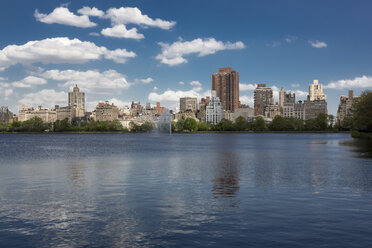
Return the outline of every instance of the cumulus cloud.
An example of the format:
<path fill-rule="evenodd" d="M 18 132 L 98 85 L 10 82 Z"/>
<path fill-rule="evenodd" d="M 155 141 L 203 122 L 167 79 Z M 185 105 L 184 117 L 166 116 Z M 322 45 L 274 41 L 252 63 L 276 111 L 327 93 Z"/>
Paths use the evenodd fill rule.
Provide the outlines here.
<path fill-rule="evenodd" d="M 192 86 L 201 87 L 201 83 L 198 81 L 191 81 L 190 84 Z"/>
<path fill-rule="evenodd" d="M 187 63 L 187 60 L 183 57 L 186 55 L 197 53 L 199 57 L 208 55 L 213 54 L 219 51 L 225 50 L 244 49 L 245 47 L 244 43 L 240 41 L 234 43 L 218 41 L 213 38 L 204 39 L 198 38 L 191 41 L 186 41 L 180 40 L 173 43 L 172 44 L 160 42 L 158 43 L 161 47 L 162 53 L 157 55 L 156 59 L 161 61 L 161 63 L 166 64 L 172 66 L 178 65 L 183 63 Z"/>
<path fill-rule="evenodd" d="M 158 89 L 158 87 L 154 86 L 153 89 L 153 91 L 157 91 Z"/>
<path fill-rule="evenodd" d="M 244 96 L 240 96 L 240 102 L 243 104 L 253 105 L 254 103 L 254 99 L 253 95 L 242 95 Z"/>
<path fill-rule="evenodd" d="M 4 69 L 8 67 L 19 63 L 24 64 L 40 63 L 47 64 L 52 64 L 67 63 L 78 64 L 85 63 L 89 61 L 97 60 L 104 58 L 115 61 L 117 63 L 125 63 L 128 58 L 132 58 L 136 56 L 134 52 L 123 49 L 110 50 L 102 46 L 100 47 L 91 42 L 85 41 L 81 41 L 78 39 L 70 39 L 66 37 L 59 37 L 55 38 L 51 38 L 42 40 L 30 41 L 23 45 L 9 45 L 0 51 L 0 68 Z"/>
<path fill-rule="evenodd" d="M 146 84 L 148 84 L 154 81 L 151 77 L 149 77 L 145 79 L 137 79 L 134 81 Z"/>
<path fill-rule="evenodd" d="M 51 24 L 55 23 L 60 24 L 67 25 L 84 28 L 93 27 L 97 25 L 96 23 L 90 21 L 89 17 L 86 15 L 78 16 L 71 12 L 65 7 L 59 7 L 52 10 L 54 11 L 49 14 L 45 14 L 39 13 L 39 12 L 36 8 L 34 15 L 37 20 L 44 23 Z"/>
<path fill-rule="evenodd" d="M 169 29 L 173 27 L 176 23 L 177 22 L 172 21 L 168 21 L 162 20 L 158 18 L 154 20 L 148 16 L 143 14 L 142 13 L 138 8 L 134 7 L 135 8 L 129 7 L 122 7 L 120 8 L 110 8 L 110 9 L 106 11 L 106 13 L 105 17 L 110 19 L 113 25 L 126 24 L 134 24 L 152 27 L 157 27 L 163 29 Z"/>
<path fill-rule="evenodd" d="M 144 35 L 140 33 L 138 33 L 137 28 L 132 28 L 128 30 L 125 25 L 121 24 L 122 25 L 117 25 L 111 28 L 106 28 L 101 31 L 101 34 L 105 36 L 119 38 L 142 39 L 144 38 Z"/>
<path fill-rule="evenodd" d="M 14 82 L 13 81 L 12 86 L 19 88 L 28 88 L 39 85 L 43 85 L 47 84 L 47 81 L 45 79 L 33 76 L 28 76 L 23 79 L 19 81 Z"/>
<path fill-rule="evenodd" d="M 67 103 L 67 93 L 63 91 L 59 92 L 58 92 L 53 89 L 43 89 L 43 90 L 33 93 L 29 93 L 24 95 L 22 99 L 18 101 L 21 104 L 23 104 L 31 106 L 41 106 L 52 107 L 55 105 L 62 105 Z"/>
<path fill-rule="evenodd" d="M 300 87 L 300 84 L 296 83 L 298 84 L 291 84 L 291 87 L 296 88 Z"/>
<path fill-rule="evenodd" d="M 131 84 L 126 80 L 125 75 L 121 74 L 114 70 L 108 70 L 101 73 L 101 72 L 93 70 L 84 71 L 68 70 L 48 70 L 39 75 L 45 78 L 50 79 L 58 81 L 64 81 L 64 83 L 59 84 L 59 87 L 64 88 L 72 88 L 76 84 L 84 91 L 89 92 L 93 92 L 98 94 L 102 93 L 103 94 L 109 92 L 115 92 L 129 88 Z"/>
<path fill-rule="evenodd" d="M 340 89 L 338 90 L 344 89 L 363 88 L 365 88 L 372 87 L 372 77 L 364 75 L 360 77 L 356 77 L 353 79 L 347 79 L 335 81 L 330 82 L 330 83 L 324 86 L 324 88 L 329 89 Z"/>
<path fill-rule="evenodd" d="M 8 98 L 12 93 L 13 95 L 13 89 L 12 89 L 10 84 L 6 82 L 2 82 L 6 80 L 6 78 L 1 78 L 0 76 L 0 96 L 4 97 L 4 100 L 8 100 Z"/>
<path fill-rule="evenodd" d="M 96 32 L 92 32 L 88 34 L 91 36 L 94 36 L 99 37 L 100 35 L 100 34 Z"/>
<path fill-rule="evenodd" d="M 92 8 L 90 7 L 85 6 L 77 11 L 78 13 L 83 15 L 90 16 L 102 17 L 104 14 L 104 12 L 95 7 Z"/>
<path fill-rule="evenodd" d="M 178 83 L 179 85 L 183 85 L 186 84 L 182 81 L 179 81 Z"/>
<path fill-rule="evenodd" d="M 314 41 L 309 41 L 310 45 L 315 48 L 323 48 L 327 47 L 327 44 L 326 43 L 321 41 L 316 40 Z"/>
<path fill-rule="evenodd" d="M 290 43 L 295 42 L 298 38 L 299 37 L 293 36 L 288 36 L 285 38 L 285 42 Z"/>
<path fill-rule="evenodd" d="M 255 90 L 257 86 L 257 84 L 246 84 L 240 83 L 239 86 L 239 90 L 242 91 L 246 91 Z"/>

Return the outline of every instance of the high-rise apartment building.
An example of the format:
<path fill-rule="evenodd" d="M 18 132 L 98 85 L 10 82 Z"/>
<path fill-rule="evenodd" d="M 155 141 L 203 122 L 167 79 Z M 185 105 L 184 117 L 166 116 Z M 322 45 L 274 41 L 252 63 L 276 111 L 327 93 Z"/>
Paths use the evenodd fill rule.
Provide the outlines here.
<path fill-rule="evenodd" d="M 85 94 L 84 92 L 80 92 L 80 90 L 76 85 L 73 89 L 73 91 L 68 93 L 68 103 L 69 103 L 68 107 L 70 108 L 72 117 L 75 118 L 81 118 L 85 116 Z"/>
<path fill-rule="evenodd" d="M 184 112 L 188 110 L 193 112 L 196 113 L 197 109 L 197 98 L 195 97 L 184 97 L 180 98 L 180 112 Z"/>
<path fill-rule="evenodd" d="M 309 87 L 309 99 L 310 101 L 314 101 L 318 100 L 320 101 L 324 101 L 326 100 L 326 96 L 323 92 L 323 85 L 321 84 L 319 84 L 318 80 L 313 80 L 313 84 L 310 84 Z"/>
<path fill-rule="evenodd" d="M 266 84 L 258 84 L 257 87 L 254 92 L 254 112 L 255 116 L 262 115 L 260 116 L 265 116 L 265 107 L 269 106 L 273 101 L 273 92 L 271 88 L 270 87 L 266 87 Z"/>
<path fill-rule="evenodd" d="M 348 95 L 348 97 L 344 96 L 341 96 L 340 98 L 340 102 L 338 106 L 338 108 L 336 122 L 339 126 L 342 126 L 342 121 L 343 121 L 345 117 L 351 117 L 353 114 L 353 105 L 358 102 L 360 97 L 354 97 L 354 93 L 353 90 L 349 90 Z"/>
<path fill-rule="evenodd" d="M 206 122 L 210 124 L 216 124 L 222 120 L 224 116 L 224 112 L 223 111 L 221 102 L 219 98 L 219 97 L 216 96 L 216 91 L 212 91 L 212 97 L 211 97 L 209 102 L 206 106 Z"/>
<path fill-rule="evenodd" d="M 223 109 L 233 111 L 238 108 L 240 104 L 239 99 L 239 72 L 235 71 L 230 67 L 224 68 L 219 68 L 217 73 L 212 74 L 212 90 L 216 92 L 216 96 L 220 99 Z"/>
<path fill-rule="evenodd" d="M 107 100 L 105 103 L 101 102 L 100 101 L 96 107 L 95 114 L 96 121 L 112 121 L 118 119 L 119 111 L 118 107 L 113 104 L 109 104 L 109 103 Z"/>

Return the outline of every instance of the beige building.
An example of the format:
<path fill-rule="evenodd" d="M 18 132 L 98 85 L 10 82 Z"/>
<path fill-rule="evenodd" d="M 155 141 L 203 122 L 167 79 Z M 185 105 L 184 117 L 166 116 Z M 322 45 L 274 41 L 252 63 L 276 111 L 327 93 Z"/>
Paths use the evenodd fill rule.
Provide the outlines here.
<path fill-rule="evenodd" d="M 39 107 L 35 109 L 33 108 L 29 108 L 28 106 L 24 105 L 23 104 L 19 112 L 19 121 L 26 121 L 35 117 L 38 117 L 42 119 L 44 123 L 55 122 L 57 119 L 57 114 L 55 110 L 51 110 L 44 108 L 43 109 L 40 105 Z"/>
<path fill-rule="evenodd" d="M 84 92 L 80 92 L 80 90 L 76 85 L 73 89 L 73 91 L 68 93 L 68 101 L 69 105 L 68 106 L 71 110 L 71 117 L 74 118 L 83 118 L 85 115 L 85 94 Z"/>
<path fill-rule="evenodd" d="M 113 104 L 109 104 L 109 103 L 107 100 L 105 103 L 101 102 L 98 103 L 95 110 L 95 120 L 98 121 L 112 121 L 116 119 L 118 119 L 119 114 L 119 110 L 118 107 Z"/>
<path fill-rule="evenodd" d="M 313 80 L 313 84 L 310 84 L 309 87 L 309 100 L 312 101 L 326 101 L 326 96 L 323 92 L 323 85 L 321 84 L 319 84 L 318 80 Z"/>
<path fill-rule="evenodd" d="M 180 112 L 184 112 L 190 110 L 188 111 L 193 111 L 195 114 L 197 111 L 197 98 L 195 97 L 183 97 L 181 98 L 180 99 Z"/>

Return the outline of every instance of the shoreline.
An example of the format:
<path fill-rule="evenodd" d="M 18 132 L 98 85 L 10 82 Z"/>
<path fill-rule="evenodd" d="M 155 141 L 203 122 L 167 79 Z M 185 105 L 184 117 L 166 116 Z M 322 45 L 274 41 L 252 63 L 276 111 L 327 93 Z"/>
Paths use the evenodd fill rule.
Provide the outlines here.
<path fill-rule="evenodd" d="M 258 134 L 273 133 L 280 134 L 294 134 L 307 133 L 322 134 L 343 133 L 347 133 L 352 134 L 352 132 L 348 131 L 196 131 L 194 132 L 172 132 L 172 134 L 228 134 L 239 134 L 239 133 Z M 65 132 L 0 132 L 0 134 L 145 134 L 158 133 L 168 134 L 170 133 L 162 132 L 139 132 L 117 131 L 106 131 L 102 132 L 96 131 L 67 131 Z"/>

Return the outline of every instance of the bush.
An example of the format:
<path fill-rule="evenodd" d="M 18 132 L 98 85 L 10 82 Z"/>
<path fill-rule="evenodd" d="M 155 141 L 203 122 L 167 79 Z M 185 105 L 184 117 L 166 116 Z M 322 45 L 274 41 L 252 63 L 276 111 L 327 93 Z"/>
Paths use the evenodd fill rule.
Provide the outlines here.
<path fill-rule="evenodd" d="M 353 114 L 355 127 L 358 131 L 367 132 L 372 132 L 372 91 L 364 91 L 360 97 L 359 101 L 355 104 Z"/>
<path fill-rule="evenodd" d="M 198 131 L 208 131 L 209 129 L 209 125 L 207 123 L 203 122 L 199 122 L 197 127 Z"/>
<path fill-rule="evenodd" d="M 188 131 L 190 132 L 195 131 L 197 127 L 197 123 L 195 119 L 193 118 L 188 117 L 188 119 L 187 117 L 184 123 L 183 128 L 183 129 Z"/>

